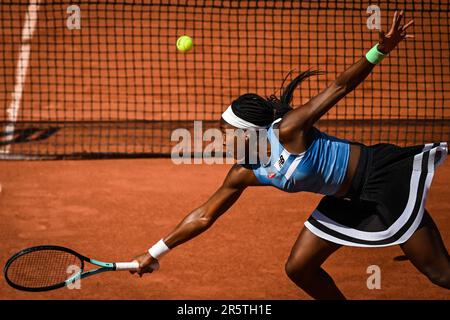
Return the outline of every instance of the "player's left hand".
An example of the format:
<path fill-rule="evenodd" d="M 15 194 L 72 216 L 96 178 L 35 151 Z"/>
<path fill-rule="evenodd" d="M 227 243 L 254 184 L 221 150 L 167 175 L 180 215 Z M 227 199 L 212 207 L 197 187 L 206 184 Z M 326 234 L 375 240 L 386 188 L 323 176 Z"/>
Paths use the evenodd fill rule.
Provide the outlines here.
<path fill-rule="evenodd" d="M 406 31 L 414 22 L 414 20 L 410 20 L 409 22 L 404 25 L 400 25 L 404 16 L 403 9 L 399 13 L 395 11 L 392 24 L 390 29 L 388 33 L 386 34 L 382 31 L 379 32 L 380 37 L 379 41 L 378 48 L 382 53 L 388 53 L 394 49 L 402 40 L 415 37 L 414 36 L 406 33 Z"/>

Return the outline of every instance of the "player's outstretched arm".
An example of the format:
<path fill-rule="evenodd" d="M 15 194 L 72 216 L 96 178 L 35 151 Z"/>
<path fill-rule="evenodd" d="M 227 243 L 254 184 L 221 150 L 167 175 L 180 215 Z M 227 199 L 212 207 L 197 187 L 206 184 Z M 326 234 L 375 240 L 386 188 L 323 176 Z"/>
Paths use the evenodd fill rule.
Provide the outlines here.
<path fill-rule="evenodd" d="M 234 165 L 230 170 L 222 185 L 204 204 L 193 211 L 184 218 L 170 233 L 147 252 L 135 258 L 140 264 L 140 269 L 137 273 L 141 275 L 144 273 L 150 273 L 153 271 L 149 266 L 154 262 L 163 254 L 177 246 L 199 235 L 211 227 L 215 221 L 233 205 L 246 187 L 252 184 L 254 177 L 253 172 L 238 165 Z M 153 251 L 156 254 L 149 254 Z"/>
<path fill-rule="evenodd" d="M 404 25 L 401 25 L 402 19 L 404 15 L 402 10 L 400 13 L 395 12 L 390 30 L 387 34 L 381 31 L 379 43 L 364 56 L 348 68 L 335 79 L 332 84 L 301 107 L 297 108 L 285 116 L 279 126 L 280 136 L 285 143 L 291 139 L 295 139 L 299 132 L 307 132 L 311 126 L 325 114 L 340 100 L 346 95 L 355 89 L 370 73 L 376 64 L 378 63 L 403 40 L 413 36 L 406 33 L 406 31 L 413 23 L 413 19 Z"/>

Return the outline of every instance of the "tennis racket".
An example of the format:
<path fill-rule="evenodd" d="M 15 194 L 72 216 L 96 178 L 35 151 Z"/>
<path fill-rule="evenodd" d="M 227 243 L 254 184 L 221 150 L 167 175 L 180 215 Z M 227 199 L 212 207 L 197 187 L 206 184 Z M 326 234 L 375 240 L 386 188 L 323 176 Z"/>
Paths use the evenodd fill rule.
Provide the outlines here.
<path fill-rule="evenodd" d="M 98 261 L 84 256 L 68 248 L 51 245 L 43 245 L 27 248 L 17 253 L 10 258 L 5 265 L 4 270 L 4 276 L 8 284 L 12 287 L 19 290 L 35 292 L 48 291 L 64 287 L 74 283 L 79 280 L 89 276 L 109 271 L 115 271 L 124 270 L 133 271 L 138 270 L 140 264 L 136 261 L 130 262 L 114 262 L 110 263 Z M 100 268 L 85 271 L 85 261 Z M 157 270 L 160 264 L 156 262 L 151 265 L 153 270 Z"/>

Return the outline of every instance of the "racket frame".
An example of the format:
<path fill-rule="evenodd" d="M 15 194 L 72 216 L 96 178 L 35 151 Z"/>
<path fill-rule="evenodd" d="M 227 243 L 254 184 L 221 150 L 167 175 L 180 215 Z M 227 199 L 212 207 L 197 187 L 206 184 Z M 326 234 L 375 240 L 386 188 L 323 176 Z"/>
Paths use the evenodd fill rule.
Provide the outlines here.
<path fill-rule="evenodd" d="M 64 287 L 75 282 L 76 281 L 87 277 L 96 274 L 109 271 L 116 271 L 116 263 L 109 263 L 96 260 L 87 257 L 71 249 L 65 247 L 54 245 L 41 245 L 24 249 L 10 257 L 6 263 L 3 271 L 5 279 L 10 286 L 18 290 L 33 292 L 37 292 L 48 291 Z M 80 259 L 81 265 L 79 272 L 71 276 L 64 281 L 50 286 L 33 288 L 21 286 L 11 281 L 8 276 L 8 268 L 16 259 L 24 255 L 33 252 L 42 251 L 45 250 L 53 250 L 66 252 L 75 256 Z M 130 268 L 120 268 L 120 270 L 135 270 L 139 267 L 137 262 L 130 263 L 118 263 L 121 264 L 128 265 Z M 84 262 L 88 262 L 92 264 L 100 267 L 100 268 L 84 271 Z"/>

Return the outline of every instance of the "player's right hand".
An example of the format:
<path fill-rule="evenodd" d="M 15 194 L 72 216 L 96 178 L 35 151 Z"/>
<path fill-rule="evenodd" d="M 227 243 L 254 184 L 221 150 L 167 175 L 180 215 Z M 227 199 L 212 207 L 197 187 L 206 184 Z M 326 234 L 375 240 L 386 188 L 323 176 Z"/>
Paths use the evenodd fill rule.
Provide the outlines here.
<path fill-rule="evenodd" d="M 141 278 L 144 273 L 152 273 L 152 272 L 157 270 L 156 268 L 155 270 L 155 265 L 159 267 L 159 263 L 157 259 L 153 258 L 147 251 L 146 253 L 139 255 L 134 258 L 134 261 L 137 261 L 139 264 L 139 269 L 135 271 L 131 271 L 129 272 L 133 274 L 137 273 Z"/>

